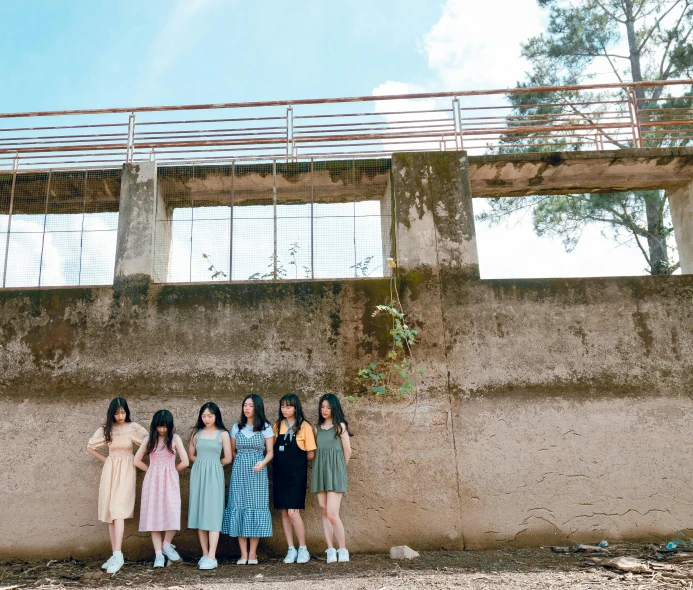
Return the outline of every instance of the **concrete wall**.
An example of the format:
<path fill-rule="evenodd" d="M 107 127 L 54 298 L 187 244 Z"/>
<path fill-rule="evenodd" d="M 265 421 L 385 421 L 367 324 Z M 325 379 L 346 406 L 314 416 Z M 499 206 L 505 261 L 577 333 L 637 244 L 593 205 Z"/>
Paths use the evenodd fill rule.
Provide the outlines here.
<path fill-rule="evenodd" d="M 403 264 L 398 284 L 409 320 L 422 333 L 414 361 L 426 369 L 417 394 L 404 401 L 362 399 L 345 405 L 355 433 L 343 514 L 352 551 L 378 551 L 403 542 L 418 548 L 475 548 L 562 543 L 651 539 L 693 528 L 688 418 L 693 370 L 693 276 L 479 281 L 464 155 L 449 153 L 393 159 L 398 251 L 414 253 L 431 234 L 437 255 Z M 329 390 L 345 396 L 357 392 L 356 370 L 387 352 L 387 324 L 371 315 L 374 306 L 389 299 L 388 280 L 372 279 L 335 282 L 285 282 L 270 284 L 155 285 L 142 281 L 101 288 L 0 291 L 0 524 L 0 557 L 56 557 L 107 554 L 107 528 L 95 519 L 100 464 L 85 452 L 86 441 L 104 418 L 108 401 L 117 394 L 128 398 L 135 419 L 145 425 L 157 409 L 170 408 L 185 440 L 201 403 L 211 399 L 220 405 L 227 425 L 237 418 L 245 393 L 261 393 L 273 418 L 279 397 L 290 390 L 301 394 L 311 419 L 316 420 L 318 395 Z M 126 524 L 125 556 L 149 555 L 152 546 L 133 519 Z M 306 518 L 311 549 L 324 549 L 316 500 L 309 496 Z M 197 556 L 196 531 L 184 531 L 177 542 L 183 551 Z M 285 543 L 275 514 L 275 536 L 260 547 L 281 552 Z M 237 545 L 225 536 L 221 553 L 233 553 Z M 182 475 L 185 523 L 188 476 Z"/>

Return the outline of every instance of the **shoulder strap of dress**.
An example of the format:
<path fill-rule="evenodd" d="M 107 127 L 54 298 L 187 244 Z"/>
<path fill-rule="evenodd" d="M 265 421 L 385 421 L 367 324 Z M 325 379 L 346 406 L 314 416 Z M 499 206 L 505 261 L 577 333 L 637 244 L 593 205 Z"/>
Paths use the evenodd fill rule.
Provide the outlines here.
<path fill-rule="evenodd" d="M 223 431 L 220 429 L 218 429 L 217 433 L 214 440 L 217 441 L 218 441 Z"/>

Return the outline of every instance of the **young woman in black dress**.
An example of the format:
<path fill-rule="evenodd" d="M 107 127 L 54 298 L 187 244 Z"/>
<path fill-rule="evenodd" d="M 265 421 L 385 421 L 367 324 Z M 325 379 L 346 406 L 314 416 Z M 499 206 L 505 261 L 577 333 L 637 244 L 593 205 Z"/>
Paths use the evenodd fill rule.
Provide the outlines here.
<path fill-rule="evenodd" d="M 275 509 L 281 510 L 283 527 L 289 548 L 283 563 L 305 563 L 309 561 L 310 555 L 306 546 L 305 529 L 300 510 L 304 509 L 307 484 L 308 461 L 314 459 L 316 446 L 313 430 L 309 422 L 305 419 L 299 398 L 292 393 L 281 397 L 278 418 L 274 426 L 273 494 Z M 298 552 L 294 546 L 293 535 L 294 531 L 299 542 Z"/>

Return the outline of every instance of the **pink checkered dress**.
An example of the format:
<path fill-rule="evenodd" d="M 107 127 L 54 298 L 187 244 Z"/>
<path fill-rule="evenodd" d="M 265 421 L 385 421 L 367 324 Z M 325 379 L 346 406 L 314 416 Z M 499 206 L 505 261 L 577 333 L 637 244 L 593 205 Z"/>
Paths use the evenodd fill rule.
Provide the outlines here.
<path fill-rule="evenodd" d="M 175 448 L 172 452 L 165 446 L 156 448 L 150 455 L 150 465 L 145 475 L 142 489 L 139 531 L 157 531 L 180 530 L 181 510 L 181 501 L 179 475 L 175 467 L 176 455 Z"/>

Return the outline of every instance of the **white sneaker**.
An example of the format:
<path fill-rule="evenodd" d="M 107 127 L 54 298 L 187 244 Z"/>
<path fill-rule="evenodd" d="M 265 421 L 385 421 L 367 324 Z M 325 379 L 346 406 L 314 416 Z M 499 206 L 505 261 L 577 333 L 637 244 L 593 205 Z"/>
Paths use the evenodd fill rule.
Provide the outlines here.
<path fill-rule="evenodd" d="M 115 555 L 111 555 L 108 559 L 101 567 L 103 569 L 107 569 L 111 564 L 113 560 L 114 556 Z"/>
<path fill-rule="evenodd" d="M 114 574 L 118 572 L 124 564 L 124 558 L 121 553 L 118 555 L 114 555 L 111 563 L 106 570 L 106 573 L 110 574 Z"/>
<path fill-rule="evenodd" d="M 337 562 L 337 553 L 335 549 L 333 548 L 328 548 L 326 551 L 326 563 L 328 564 L 332 563 Z"/>
<path fill-rule="evenodd" d="M 203 555 L 198 561 L 198 567 L 203 561 L 203 560 L 207 558 L 208 557 Z"/>
<path fill-rule="evenodd" d="M 304 546 L 300 546 L 302 547 L 299 547 L 297 556 L 296 563 L 307 563 L 310 559 L 310 555 L 307 549 L 308 548 Z"/>
<path fill-rule="evenodd" d="M 171 561 L 175 562 L 180 560 L 181 558 L 177 552 L 174 545 L 170 544 L 162 546 L 162 551 L 165 556 Z"/>
<path fill-rule="evenodd" d="M 156 555 L 155 558 L 153 566 L 155 568 L 161 568 L 165 567 L 165 563 L 166 557 L 162 554 L 158 555 Z"/>
<path fill-rule="evenodd" d="M 288 550 L 286 557 L 284 559 L 283 563 L 287 564 L 296 562 L 297 560 L 298 553 L 295 547 L 291 546 Z"/>
<path fill-rule="evenodd" d="M 349 553 L 347 549 L 345 548 L 339 548 L 337 552 L 338 561 L 341 562 L 346 562 L 350 561 L 349 557 Z"/>
<path fill-rule="evenodd" d="M 202 570 L 211 570 L 217 568 L 218 563 L 217 560 L 213 560 L 208 557 L 203 557 L 198 566 Z"/>

